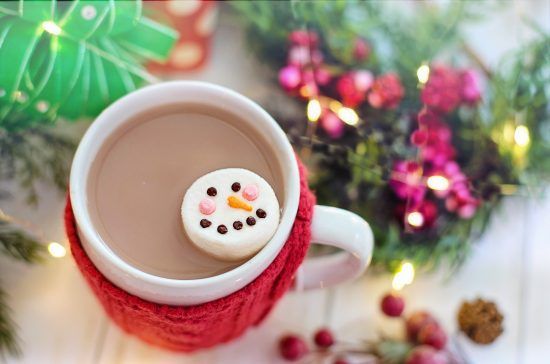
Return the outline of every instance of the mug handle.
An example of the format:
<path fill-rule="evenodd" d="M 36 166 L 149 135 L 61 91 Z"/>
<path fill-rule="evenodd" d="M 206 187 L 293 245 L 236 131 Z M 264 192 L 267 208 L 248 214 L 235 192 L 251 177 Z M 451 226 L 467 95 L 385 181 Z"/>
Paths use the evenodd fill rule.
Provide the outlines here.
<path fill-rule="evenodd" d="M 311 229 L 311 239 L 312 243 L 332 246 L 345 251 L 325 256 L 307 258 L 297 271 L 294 283 L 294 290 L 300 290 L 329 287 L 356 278 L 364 272 L 371 260 L 373 248 L 373 235 L 369 224 L 362 218 L 356 214 L 339 208 L 315 205 Z"/>

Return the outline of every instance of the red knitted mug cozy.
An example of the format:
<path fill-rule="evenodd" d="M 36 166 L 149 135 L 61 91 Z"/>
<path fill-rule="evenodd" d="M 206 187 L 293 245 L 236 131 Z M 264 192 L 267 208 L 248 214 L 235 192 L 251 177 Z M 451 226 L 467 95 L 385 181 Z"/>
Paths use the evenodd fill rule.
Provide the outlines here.
<path fill-rule="evenodd" d="M 298 160 L 300 175 L 300 200 L 296 219 L 288 239 L 280 252 L 271 265 L 252 282 L 240 290 L 220 299 L 193 306 L 173 306 L 150 302 L 133 295 L 116 286 L 98 271 L 83 249 L 76 230 L 76 224 L 69 197 L 67 201 L 65 215 L 65 225 L 72 253 L 78 267 L 107 313 L 124 331 L 152 344 L 173 350 L 187 352 L 209 347 L 232 340 L 242 334 L 253 325 L 259 325 L 276 303 L 291 286 L 295 272 L 303 261 L 310 243 L 311 232 L 310 228 L 315 200 L 307 184 L 307 170 Z"/>

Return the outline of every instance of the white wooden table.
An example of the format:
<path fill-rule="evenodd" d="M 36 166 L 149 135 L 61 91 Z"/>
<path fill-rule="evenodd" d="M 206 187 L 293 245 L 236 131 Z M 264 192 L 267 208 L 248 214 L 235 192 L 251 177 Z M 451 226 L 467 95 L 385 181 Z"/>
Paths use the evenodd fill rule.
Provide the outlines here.
<path fill-rule="evenodd" d="M 320 326 L 330 325 L 341 339 L 354 340 L 371 337 L 377 331 L 391 332 L 398 329 L 396 322 L 385 318 L 378 312 L 378 300 L 390 287 L 391 277 L 387 275 L 369 275 L 355 282 L 331 289 L 287 294 L 261 327 L 252 329 L 238 340 L 211 350 L 189 355 L 170 353 L 144 344 L 125 334 L 109 321 L 77 270 L 71 256 L 59 259 L 50 258 L 45 265 L 29 267 L 2 258 L 0 266 L 2 283 L 7 291 L 23 343 L 24 357 L 6 359 L 11 363 L 272 363 L 279 363 L 275 342 L 287 330 L 309 335 Z M 505 332 L 493 345 L 482 347 L 460 340 L 471 362 L 477 364 L 496 363 L 541 364 L 550 362 L 550 224 L 550 196 L 541 198 L 518 196 L 507 199 L 500 212 L 494 216 L 487 232 L 476 245 L 472 255 L 457 275 L 447 280 L 444 272 L 417 277 L 413 284 L 403 290 L 408 310 L 424 308 L 434 313 L 450 333 L 456 331 L 456 311 L 463 300 L 482 296 L 496 301 L 505 315 Z M 223 30 L 216 34 L 212 62 L 204 71 L 184 78 L 207 80 L 231 87 L 260 101 L 273 97 L 273 89 L 266 80 L 261 68 L 245 48 L 241 31 L 231 19 L 222 19 Z M 544 16 L 545 27 L 549 28 L 550 4 L 547 0 L 527 3 L 518 3 L 490 22 L 467 30 L 472 37 L 472 46 L 493 66 L 504 52 L 517 46 L 528 32 L 519 30 L 519 7 L 530 13 Z M 40 226 L 47 236 L 62 242 L 66 240 L 62 224 L 64 197 L 47 186 L 41 186 L 41 205 L 34 211 L 17 198 L 1 206 L 6 212 L 29 220 Z"/>

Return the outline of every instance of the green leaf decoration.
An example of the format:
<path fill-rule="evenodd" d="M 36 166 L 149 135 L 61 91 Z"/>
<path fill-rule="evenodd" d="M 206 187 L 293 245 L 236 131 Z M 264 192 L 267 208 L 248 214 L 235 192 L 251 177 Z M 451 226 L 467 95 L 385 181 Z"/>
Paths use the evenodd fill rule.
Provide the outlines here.
<path fill-rule="evenodd" d="M 72 120 L 82 117 L 93 117 L 118 98 L 137 88 L 141 83 L 155 81 L 141 65 L 148 60 L 162 61 L 167 58 L 178 37 L 178 33 L 172 29 L 143 16 L 141 1 L 74 1 L 70 2 L 46 1 L 24 1 L 0 3 L 0 126 L 7 128 L 20 128 L 36 122 L 47 123 L 61 117 Z M 25 115 L 25 125 L 21 124 L 18 115 Z"/>

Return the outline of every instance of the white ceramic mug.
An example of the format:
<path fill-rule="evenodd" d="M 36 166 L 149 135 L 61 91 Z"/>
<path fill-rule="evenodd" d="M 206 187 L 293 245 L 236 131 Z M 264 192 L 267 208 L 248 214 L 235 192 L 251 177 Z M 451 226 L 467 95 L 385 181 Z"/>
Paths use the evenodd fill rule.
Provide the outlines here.
<path fill-rule="evenodd" d="M 253 101 L 233 91 L 216 85 L 201 82 L 175 81 L 148 86 L 119 99 L 101 113 L 87 131 L 81 141 L 73 161 L 70 179 L 70 197 L 77 224 L 78 233 L 85 251 L 96 266 L 111 282 L 130 293 L 150 301 L 174 305 L 194 305 L 224 297 L 244 287 L 261 274 L 275 259 L 290 234 L 297 212 L 300 192 L 299 175 L 294 152 L 284 133 L 270 115 Z M 92 163 L 106 138 L 122 125 L 131 121 L 133 116 L 154 108 L 176 103 L 190 103 L 222 108 L 238 116 L 261 134 L 271 145 L 283 174 L 284 188 L 283 209 L 278 230 L 262 250 L 243 264 L 229 271 L 213 277 L 188 280 L 180 280 L 161 277 L 146 273 L 130 265 L 117 256 L 101 238 L 94 227 L 87 207 L 89 175 Z M 345 251 L 330 256 L 307 259 L 296 274 L 296 286 L 300 288 L 324 287 L 357 277 L 365 270 L 370 261 L 373 247 L 373 235 L 367 222 L 354 213 L 333 207 L 315 206 L 312 227 L 312 242 L 338 247 Z"/>

